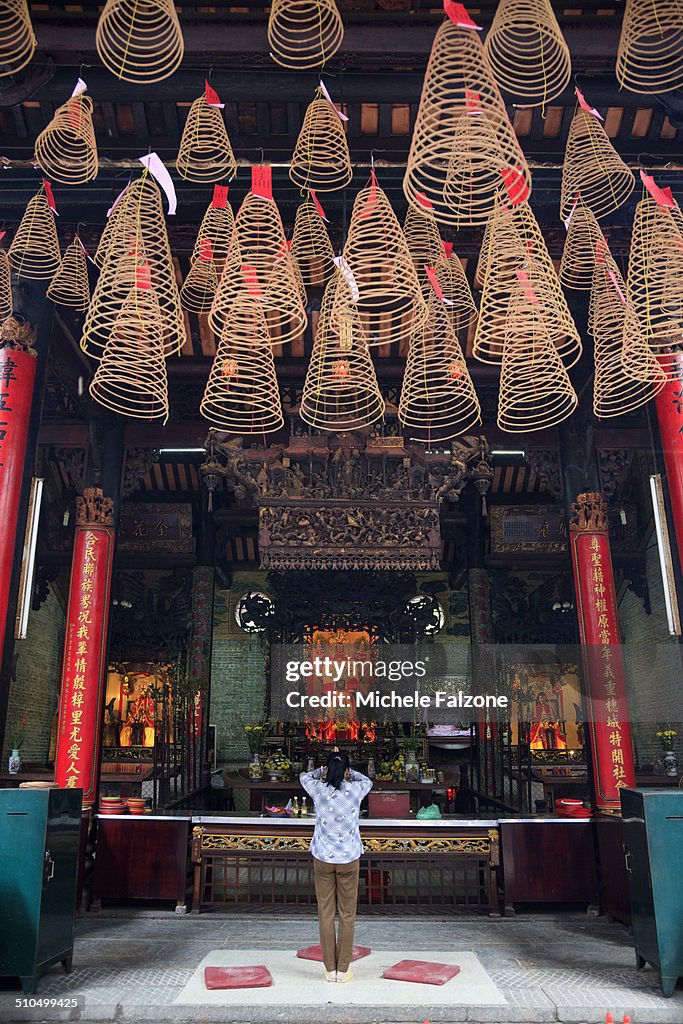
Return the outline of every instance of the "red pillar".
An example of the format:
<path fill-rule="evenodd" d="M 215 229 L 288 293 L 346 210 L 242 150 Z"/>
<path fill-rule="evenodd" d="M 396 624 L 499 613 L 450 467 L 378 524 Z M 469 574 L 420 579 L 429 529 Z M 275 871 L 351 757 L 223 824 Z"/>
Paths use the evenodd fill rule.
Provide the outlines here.
<path fill-rule="evenodd" d="M 0 535 L 0 652 L 4 644 L 15 551 L 19 541 L 16 535 L 27 442 L 37 363 L 36 352 L 31 346 L 36 334 L 28 324 L 21 325 L 10 316 L 2 325 L 0 332 L 0 521 L 2 528 Z"/>
<path fill-rule="evenodd" d="M 655 401 L 663 453 L 674 528 L 676 536 L 681 566 L 683 570 L 683 353 L 668 354 L 661 360 L 667 371 L 669 378 L 666 385 L 658 394 Z"/>
<path fill-rule="evenodd" d="M 601 493 L 581 493 L 571 507 L 569 530 L 581 643 L 584 647 L 586 728 L 592 751 L 596 807 L 608 811 L 620 811 L 619 789 L 635 785 L 635 774 L 626 693 L 625 672 L 608 532 L 607 507 Z"/>
<path fill-rule="evenodd" d="M 55 762 L 55 782 L 66 788 L 82 788 L 84 805 L 92 803 L 96 794 L 102 723 L 103 699 L 106 670 L 107 637 L 115 534 L 113 523 L 113 502 L 98 488 L 87 488 L 77 502 L 77 515 L 67 613 Z"/>

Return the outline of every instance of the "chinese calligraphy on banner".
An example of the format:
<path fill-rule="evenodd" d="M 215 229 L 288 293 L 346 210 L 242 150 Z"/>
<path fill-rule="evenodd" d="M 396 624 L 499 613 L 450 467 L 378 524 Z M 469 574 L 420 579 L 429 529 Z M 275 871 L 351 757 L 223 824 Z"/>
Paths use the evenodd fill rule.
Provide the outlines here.
<path fill-rule="evenodd" d="M 601 494 L 580 494 L 573 508 L 575 520 L 570 523 L 570 536 L 581 641 L 585 651 L 587 724 L 592 746 L 596 799 L 599 808 L 617 810 L 620 806 L 619 789 L 635 785 L 635 777 L 625 682 L 625 672 L 607 526 L 607 509 Z"/>

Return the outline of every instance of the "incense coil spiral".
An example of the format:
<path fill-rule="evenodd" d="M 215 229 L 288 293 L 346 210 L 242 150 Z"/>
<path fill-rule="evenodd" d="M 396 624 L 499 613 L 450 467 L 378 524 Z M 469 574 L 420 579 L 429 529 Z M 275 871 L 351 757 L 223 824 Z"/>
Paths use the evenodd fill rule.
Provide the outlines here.
<path fill-rule="evenodd" d="M 213 425 L 229 432 L 239 434 L 267 434 L 281 429 L 284 422 L 272 348 L 262 304 L 259 300 L 244 294 L 237 297 L 233 304 L 221 335 L 200 407 L 201 414 Z"/>
<path fill-rule="evenodd" d="M 237 164 L 228 135 L 221 108 L 208 103 L 204 93 L 191 104 L 183 130 L 176 162 L 176 168 L 182 179 L 202 183 L 209 182 L 214 183 L 224 178 L 232 178 L 237 171 Z"/>
<path fill-rule="evenodd" d="M 101 261 L 101 271 L 86 318 L 81 339 L 81 349 L 94 358 L 100 358 L 117 315 L 133 283 L 130 276 L 130 264 L 143 255 L 150 268 L 152 283 L 161 309 L 164 325 L 165 351 L 167 355 L 179 352 L 185 340 L 185 325 L 164 217 L 160 190 L 152 176 L 145 172 L 141 177 L 129 184 L 109 218 L 95 256 L 95 262 Z"/>
<path fill-rule="evenodd" d="M 683 9 L 679 0 L 627 0 L 624 12 L 616 62 L 616 76 L 620 85 L 636 93 L 662 93 L 681 88 L 683 84 Z"/>
<path fill-rule="evenodd" d="M 568 218 L 577 194 L 599 220 L 622 205 L 629 197 L 635 185 L 635 177 L 613 147 L 600 121 L 589 112 L 579 108 L 576 112 L 571 124 L 567 140 L 562 178 L 560 212 L 562 219 Z"/>
<path fill-rule="evenodd" d="M 101 61 L 110 72 L 120 79 L 138 84 L 151 84 L 164 80 L 178 68 L 184 55 L 184 40 L 173 0 L 107 0 L 98 20 L 96 35 L 96 49 Z"/>
<path fill-rule="evenodd" d="M 7 77 L 15 74 L 27 65 L 35 53 L 37 43 L 30 17 L 27 0 L 5 0 L 0 9 L 0 77 Z"/>
<path fill-rule="evenodd" d="M 495 199 L 503 184 L 500 169 L 505 163 L 505 158 L 494 123 L 483 110 L 465 112 L 458 119 L 455 125 L 443 192 L 443 200 L 453 215 L 453 222 L 457 227 L 484 222 L 492 211 Z"/>
<path fill-rule="evenodd" d="M 338 50 L 343 40 L 344 30 L 341 17 L 334 0 L 272 0 L 268 25 L 268 40 L 271 56 L 279 65 L 296 70 L 322 67 Z"/>
<path fill-rule="evenodd" d="M 0 323 L 12 315 L 13 309 L 13 302 L 11 282 L 11 267 L 8 258 L 7 253 L 4 249 L 0 249 Z"/>
<path fill-rule="evenodd" d="M 58 304 L 63 305 L 78 311 L 86 311 L 90 302 L 90 288 L 86 256 L 82 244 L 76 237 L 65 250 L 60 267 L 53 278 L 47 291 L 47 297 Z"/>
<path fill-rule="evenodd" d="M 593 318 L 592 331 L 594 339 L 594 386 L 593 409 L 598 418 L 620 416 L 646 403 L 662 389 L 666 382 L 666 375 L 650 350 L 639 320 L 627 296 L 627 290 L 621 274 L 610 253 L 606 253 L 594 267 L 592 296 Z"/>
<path fill-rule="evenodd" d="M 571 57 L 549 0 L 500 0 L 486 38 L 484 46 L 494 78 L 501 88 L 526 105 L 533 106 L 544 105 L 559 95 L 568 85 L 571 75 Z"/>
<path fill-rule="evenodd" d="M 218 277 L 215 263 L 212 257 L 206 258 L 199 257 L 191 266 L 180 291 L 181 303 L 184 309 L 199 314 L 206 314 L 210 312 L 218 285 Z"/>
<path fill-rule="evenodd" d="M 289 178 L 300 188 L 323 192 L 335 191 L 347 187 L 353 175 L 346 133 L 335 107 L 317 89 L 315 97 L 306 110 L 302 127 L 296 142 L 289 170 Z"/>
<path fill-rule="evenodd" d="M 57 109 L 52 120 L 38 137 L 35 144 L 35 160 L 47 176 L 65 184 L 78 185 L 93 180 L 98 174 L 98 156 L 92 117 L 93 103 L 89 97 L 82 93 L 72 98 Z"/>
<path fill-rule="evenodd" d="M 238 212 L 224 268 L 209 317 L 210 326 L 219 337 L 223 333 L 233 303 L 238 296 L 247 293 L 262 300 L 268 326 L 273 336 L 273 343 L 285 343 L 302 333 L 307 321 L 306 314 L 297 283 L 295 271 L 278 209 L 273 200 L 261 198 L 250 191 L 243 201 Z"/>
<path fill-rule="evenodd" d="M 446 440 L 465 432 L 481 419 L 479 402 L 460 346 L 453 330 L 446 306 L 434 293 L 429 301 L 427 319 L 411 338 L 399 403 L 398 418 L 402 425 L 409 430 L 411 438 L 429 443 Z"/>
<path fill-rule="evenodd" d="M 225 206 L 215 206 L 212 201 L 205 212 L 197 234 L 191 257 L 192 264 L 199 258 L 202 240 L 208 239 L 211 244 L 214 261 L 218 275 L 222 274 L 234 228 L 234 215 L 231 207 L 226 201 Z"/>
<path fill-rule="evenodd" d="M 9 261 L 17 276 L 35 280 L 51 280 L 61 265 L 61 256 L 54 215 L 49 205 L 44 186 L 30 199 L 7 254 Z"/>
<path fill-rule="evenodd" d="M 596 218 L 590 209 L 579 202 L 574 209 L 565 241 L 559 272 L 559 278 L 564 287 L 576 290 L 591 290 L 594 271 L 597 248 L 602 242 L 606 246 L 604 236 Z"/>
<path fill-rule="evenodd" d="M 683 344 L 683 235 L 679 226 L 683 226 L 678 206 L 671 209 L 661 207 L 648 195 L 637 205 L 634 219 L 627 279 L 629 301 L 640 324 L 651 350 L 662 357 L 668 372 L 673 361 L 666 358 L 672 347 Z"/>
<path fill-rule="evenodd" d="M 442 254 L 442 245 L 438 226 L 432 212 L 426 209 L 420 211 L 409 204 L 403 226 L 403 233 L 423 295 L 428 299 L 431 291 L 431 285 L 425 270 L 425 265 L 433 269 Z"/>
<path fill-rule="evenodd" d="M 290 251 L 291 264 L 294 272 L 295 281 L 300 298 L 303 305 L 306 306 L 308 300 L 306 287 L 300 267 L 296 258 L 291 253 L 291 242 L 288 242 L 288 247 Z"/>
<path fill-rule="evenodd" d="M 435 269 L 437 280 L 445 298 L 448 302 L 446 309 L 457 338 L 458 331 L 469 324 L 477 317 L 478 313 L 466 275 L 461 260 L 453 251 L 449 253 L 444 252 L 436 262 Z"/>
<path fill-rule="evenodd" d="M 540 304 L 519 288 L 510 298 L 506 320 L 501 371 L 497 421 L 499 428 L 511 433 L 523 433 L 547 428 L 558 424 L 568 418 L 577 406 L 578 400 L 567 371 L 549 334 Z"/>
<path fill-rule="evenodd" d="M 454 148 L 456 129 L 461 118 L 468 116 L 485 118 L 500 148 L 499 185 L 503 182 L 502 172 L 513 177 L 519 188 L 528 192 L 531 188 L 531 176 L 524 156 L 507 114 L 504 102 L 492 75 L 477 32 L 457 27 L 447 18 L 439 28 L 432 47 L 415 124 L 403 187 L 408 202 L 417 207 L 424 206 L 424 196 L 430 202 L 437 222 L 457 226 L 466 223 L 463 211 L 452 208 L 444 194 L 451 158 L 458 159 Z M 483 223 L 491 210 L 482 203 L 473 208 L 471 223 Z M 460 123 L 459 134 L 469 131 L 467 123 Z"/>
<path fill-rule="evenodd" d="M 319 430 L 357 429 L 372 424 L 383 416 L 385 409 L 362 324 L 347 283 L 341 275 L 336 275 L 327 285 L 323 298 L 313 349 L 305 378 L 299 415 L 304 422 Z"/>
<path fill-rule="evenodd" d="M 373 173 L 370 184 L 360 191 L 355 200 L 343 254 L 344 259 L 358 292 L 357 304 L 368 345 L 373 346 L 407 340 L 426 317 L 427 309 L 403 232 L 386 195 L 377 184 Z"/>
<path fill-rule="evenodd" d="M 89 387 L 90 396 L 99 404 L 124 416 L 148 420 L 159 419 L 167 420 L 169 412 L 167 370 L 164 354 L 164 325 L 160 307 L 154 289 L 148 285 L 147 277 L 147 285 L 133 284 L 115 320 L 112 331 Z M 146 268 L 141 266 L 139 270 L 142 274 Z"/>
<path fill-rule="evenodd" d="M 335 271 L 333 248 L 324 222 L 310 195 L 297 209 L 294 226 L 290 253 L 298 265 L 305 286 L 324 285 Z"/>

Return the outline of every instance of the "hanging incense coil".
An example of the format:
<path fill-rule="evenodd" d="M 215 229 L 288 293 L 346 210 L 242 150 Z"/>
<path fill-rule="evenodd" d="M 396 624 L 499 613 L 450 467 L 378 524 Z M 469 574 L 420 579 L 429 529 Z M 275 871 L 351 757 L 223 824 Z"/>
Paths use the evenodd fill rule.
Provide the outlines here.
<path fill-rule="evenodd" d="M 197 259 L 191 266 L 180 292 L 181 303 L 184 309 L 199 314 L 206 314 L 210 312 L 218 285 L 218 277 L 215 263 L 212 255 L 206 254 Z"/>
<path fill-rule="evenodd" d="M 96 49 L 101 61 L 110 72 L 120 79 L 138 84 L 151 84 L 164 80 L 180 66 L 184 52 L 184 42 L 173 0 L 107 0 L 98 22 L 96 33 Z"/>
<path fill-rule="evenodd" d="M 357 306 L 363 323 L 368 345 L 373 346 L 406 340 L 425 319 L 427 310 L 409 250 L 397 219 L 386 195 L 372 176 L 370 184 L 360 191 L 355 199 L 343 256 L 358 292 Z"/>
<path fill-rule="evenodd" d="M 58 304 L 63 305 L 78 311 L 86 311 L 90 302 L 90 289 L 86 255 L 82 244 L 76 237 L 65 250 L 61 265 L 53 278 L 47 291 L 47 297 Z"/>
<path fill-rule="evenodd" d="M 190 261 L 194 263 L 200 255 L 202 240 L 206 240 L 210 242 L 213 254 L 213 258 L 219 277 L 223 270 L 234 228 L 234 214 L 226 198 L 225 205 L 215 205 L 216 200 L 213 200 L 206 210 L 199 228 Z"/>
<path fill-rule="evenodd" d="M 442 245 L 437 223 L 431 211 L 425 209 L 421 211 L 412 206 L 408 206 L 403 226 L 403 232 L 418 280 L 422 292 L 428 299 L 431 292 L 431 285 L 425 270 L 425 265 L 433 269 L 442 254 Z"/>
<path fill-rule="evenodd" d="M 579 108 L 572 121 L 567 140 L 562 178 L 560 211 L 562 219 L 567 219 L 578 194 L 585 205 L 591 209 L 597 219 L 601 219 L 624 203 L 630 195 L 635 185 L 635 177 L 613 147 L 602 124 L 593 114 Z"/>
<path fill-rule="evenodd" d="M 496 126 L 483 110 L 473 110 L 462 114 L 456 122 L 443 192 L 443 200 L 452 212 L 454 225 L 458 227 L 484 222 L 492 211 L 496 195 L 500 192 L 502 185 L 500 169 L 505 163 L 505 158 L 498 136 Z"/>
<path fill-rule="evenodd" d="M 215 426 L 232 433 L 243 434 L 266 434 L 282 429 L 284 421 L 270 337 L 261 302 L 245 294 L 239 296 L 234 302 L 219 341 L 200 408 L 201 414 Z"/>
<path fill-rule="evenodd" d="M 180 176 L 185 180 L 202 183 L 207 182 L 214 183 L 225 178 L 232 178 L 236 172 L 237 165 L 224 121 L 222 109 L 207 102 L 206 96 L 202 94 L 191 105 L 183 130 L 176 162 L 176 168 Z"/>
<path fill-rule="evenodd" d="M 616 76 L 620 85 L 636 93 L 663 93 L 683 87 L 683 9 L 679 0 L 626 0 L 616 62 Z"/>
<path fill-rule="evenodd" d="M 608 252 L 595 264 L 592 290 L 594 353 L 594 392 L 593 407 L 595 415 L 600 418 L 619 416 L 644 404 L 657 394 L 666 383 L 666 375 L 650 350 L 637 316 L 626 295 L 626 286 L 615 262 Z"/>
<path fill-rule="evenodd" d="M 435 271 L 437 280 L 446 301 L 446 310 L 457 337 L 459 331 L 473 321 L 477 316 L 477 310 L 467 278 L 460 258 L 452 251 L 443 252 L 435 264 Z"/>
<path fill-rule="evenodd" d="M 310 195 L 298 208 L 295 219 L 291 247 L 291 255 L 298 265 L 305 286 L 317 286 L 325 284 L 335 271 L 334 261 L 334 253 L 325 223 Z"/>
<path fill-rule="evenodd" d="M 164 325 L 161 310 L 154 290 L 149 283 L 149 274 L 144 266 L 139 266 L 137 282 L 130 290 L 117 317 L 98 366 L 89 387 L 90 396 L 99 404 L 124 416 L 142 419 L 167 419 L 169 411 L 168 397 L 167 370 L 164 354 Z"/>
<path fill-rule="evenodd" d="M 89 96 L 79 93 L 57 109 L 52 120 L 38 137 L 35 146 L 35 160 L 47 176 L 65 184 L 78 185 L 93 180 L 98 174 L 98 156 L 92 117 L 93 103 Z"/>
<path fill-rule="evenodd" d="M 44 186 L 29 200 L 24 214 L 8 251 L 8 259 L 18 277 L 36 280 L 51 280 L 61 265 L 61 258 L 54 214 L 49 205 Z"/>
<path fill-rule="evenodd" d="M 486 134 L 490 148 L 492 138 L 496 140 L 496 169 L 499 175 L 498 186 L 502 184 L 504 174 L 525 195 L 531 190 L 531 176 L 499 90 L 493 78 L 477 32 L 457 27 L 447 18 L 439 28 L 434 41 L 426 73 L 403 184 L 408 203 L 420 209 L 426 199 L 430 202 L 437 222 L 457 226 L 467 223 L 484 223 L 492 209 L 483 202 L 473 205 L 469 221 L 465 219 L 467 207 L 455 208 L 448 202 L 445 191 L 449 168 L 453 182 L 455 171 L 450 158 L 457 160 L 456 129 L 460 140 L 473 133 L 467 152 L 475 159 L 481 141 L 477 136 Z M 477 186 L 477 175 L 485 170 L 477 159 L 472 168 L 472 185 Z M 467 178 L 466 164 L 462 173 Z"/>
<path fill-rule="evenodd" d="M 314 98 L 307 108 L 302 127 L 295 146 L 289 171 L 289 178 L 300 188 L 323 192 L 335 191 L 343 188 L 350 183 L 353 175 L 346 133 L 335 107 L 323 96 L 319 87 Z"/>
<path fill-rule="evenodd" d="M 271 57 L 282 66 L 296 70 L 312 68 L 322 68 L 338 50 L 342 42 L 344 33 L 342 20 L 334 0 L 272 0 L 268 25 L 268 40 Z"/>
<path fill-rule="evenodd" d="M 411 338 L 398 410 L 399 421 L 409 432 L 411 438 L 428 442 L 447 440 L 465 432 L 481 419 L 479 402 L 460 346 L 453 330 L 445 304 L 433 293 L 429 301 L 427 319 Z"/>
<path fill-rule="evenodd" d="M 540 304 L 531 291 L 518 289 L 510 298 L 506 321 L 501 372 L 497 422 L 500 429 L 514 434 L 543 429 L 556 425 L 568 418 L 576 407 L 578 400 L 567 371 L 549 334 Z"/>
<path fill-rule="evenodd" d="M 160 190 L 153 177 L 146 172 L 128 186 L 110 217 L 94 259 L 104 261 L 86 318 L 81 339 L 81 349 L 94 358 L 100 358 L 115 320 L 130 290 L 134 266 L 142 257 L 149 264 L 152 282 L 161 310 L 164 323 L 165 351 L 167 355 L 179 352 L 185 341 L 185 325 L 164 217 Z"/>
<path fill-rule="evenodd" d="M 576 290 L 590 290 L 592 286 L 593 272 L 595 265 L 597 246 L 602 243 L 606 244 L 603 233 L 593 212 L 579 201 L 573 211 L 565 242 L 559 270 L 559 278 L 564 287 Z"/>
<path fill-rule="evenodd" d="M 13 302 L 11 282 L 11 269 L 7 254 L 4 249 L 0 249 L 0 324 L 13 314 Z"/>
<path fill-rule="evenodd" d="M 484 44 L 492 73 L 498 85 L 521 103 L 530 106 L 544 105 L 559 95 L 568 85 L 571 75 L 571 57 L 549 0 L 500 0 Z"/>
<path fill-rule="evenodd" d="M 293 269 L 296 284 L 302 304 L 306 306 L 308 300 L 306 287 L 302 275 L 301 269 L 295 257 L 291 255 L 291 242 L 288 242 L 288 247 L 290 251 L 291 264 Z"/>
<path fill-rule="evenodd" d="M 304 422 L 319 430 L 357 429 L 372 424 L 383 416 L 386 406 L 381 395 L 362 323 L 346 282 L 338 275 L 328 283 L 323 299 L 313 349 L 304 384 L 299 415 Z"/>
<path fill-rule="evenodd" d="M 37 45 L 26 0 L 6 0 L 0 7 L 0 77 L 7 77 L 15 74 L 27 65 L 33 56 Z"/>
<path fill-rule="evenodd" d="M 302 333 L 307 321 L 305 309 L 302 301 L 290 252 L 288 248 L 280 215 L 275 202 L 249 192 L 241 205 L 235 220 L 235 225 L 225 264 L 209 319 L 210 325 L 219 337 L 224 331 L 232 305 L 237 296 L 247 293 L 261 300 L 274 344 L 287 342 Z"/>

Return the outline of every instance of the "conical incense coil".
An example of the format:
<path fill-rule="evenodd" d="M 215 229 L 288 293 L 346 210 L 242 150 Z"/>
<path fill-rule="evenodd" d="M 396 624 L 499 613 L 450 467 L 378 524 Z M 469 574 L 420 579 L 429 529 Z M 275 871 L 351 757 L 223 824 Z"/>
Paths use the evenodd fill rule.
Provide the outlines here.
<path fill-rule="evenodd" d="M 6 0 L 0 7 L 0 77 L 7 77 L 15 74 L 27 65 L 33 56 L 37 45 L 26 0 Z"/>
<path fill-rule="evenodd" d="M 509 119 L 499 90 L 493 78 L 477 32 L 457 27 L 447 18 L 436 33 L 426 73 L 403 185 L 408 202 L 417 207 L 424 206 L 424 198 L 431 202 L 436 222 L 458 226 L 462 221 L 462 215 L 447 203 L 444 194 L 449 163 L 453 154 L 455 133 L 460 118 L 479 109 L 491 124 L 503 158 L 498 169 L 517 182 L 517 187 L 527 192 L 531 189 L 531 176 L 520 146 Z M 482 222 L 486 219 L 487 211 L 477 208 L 473 214 Z"/>
<path fill-rule="evenodd" d="M 460 346 L 453 331 L 445 304 L 434 293 L 428 304 L 429 313 L 426 321 L 411 338 L 399 404 L 398 418 L 412 438 L 430 443 L 449 439 L 465 432 L 481 419 L 479 402 Z"/>
<path fill-rule="evenodd" d="M 180 292 L 181 303 L 184 309 L 199 314 L 206 314 L 210 312 L 218 285 L 218 277 L 211 246 L 207 240 L 200 256 L 191 266 Z"/>
<path fill-rule="evenodd" d="M 226 431 L 241 434 L 265 434 L 280 430 L 284 422 L 272 348 L 261 301 L 242 294 L 234 302 L 218 345 L 200 408 L 201 414 L 215 426 Z"/>
<path fill-rule="evenodd" d="M 637 205 L 633 225 L 628 273 L 628 297 L 651 349 L 656 353 L 665 354 L 671 347 L 683 345 L 683 237 L 672 210 L 659 206 L 649 195 Z"/>
<path fill-rule="evenodd" d="M 268 40 L 271 57 L 282 66 L 296 70 L 311 68 L 322 68 L 338 50 L 343 39 L 344 30 L 342 20 L 334 0 L 272 0 L 268 25 Z"/>
<path fill-rule="evenodd" d="M 361 321 L 345 280 L 338 276 L 330 281 L 325 291 L 312 353 L 304 384 L 300 410 L 301 420 L 319 430 L 359 429 L 375 422 L 384 415 L 385 404 L 380 392 L 372 360 Z"/>
<path fill-rule="evenodd" d="M 566 219 L 569 215 L 578 194 L 585 205 L 591 209 L 597 219 L 601 219 L 624 203 L 630 195 L 635 185 L 634 175 L 615 150 L 598 118 L 584 109 L 578 109 L 572 121 L 567 140 L 561 187 L 561 218 Z"/>
<path fill-rule="evenodd" d="M 624 12 L 616 62 L 616 76 L 620 85 L 636 93 L 661 93 L 679 89 L 683 86 L 683 8 L 679 0 L 627 0 Z"/>
<path fill-rule="evenodd" d="M 220 336 L 224 329 L 233 303 L 237 296 L 245 293 L 262 301 L 269 328 L 273 331 L 273 343 L 284 343 L 299 335 L 306 325 L 306 313 L 297 285 L 296 276 L 279 212 L 274 201 L 249 192 L 239 208 L 225 265 L 210 315 L 210 324 L 215 333 Z"/>
<path fill-rule="evenodd" d="M 593 407 L 596 416 L 600 418 L 619 416 L 644 404 L 657 394 L 666 383 L 666 376 L 648 347 L 647 340 L 636 315 L 626 296 L 626 286 L 616 264 L 607 252 L 600 262 L 596 262 L 593 279 L 594 392 Z"/>
<path fill-rule="evenodd" d="M 164 353 L 164 328 L 160 307 L 150 281 L 148 269 L 140 265 L 136 284 L 130 290 L 116 320 L 89 388 L 90 395 L 99 404 L 124 416 L 142 419 L 167 419 L 169 410 L 168 401 L 167 371 Z"/>
<path fill-rule="evenodd" d="M 44 186 L 30 199 L 8 252 L 8 259 L 17 276 L 35 280 L 49 280 L 53 278 L 61 263 L 61 258 L 54 214 L 49 205 Z"/>
<path fill-rule="evenodd" d="M 150 84 L 161 81 L 173 73 L 181 63 L 184 52 L 184 42 L 173 0 L 107 0 L 98 22 L 96 33 L 96 48 L 101 61 L 110 72 L 120 79 L 138 84 Z"/>
<path fill-rule="evenodd" d="M 578 290 L 591 290 L 597 249 L 600 244 L 606 245 L 603 233 L 593 212 L 578 200 L 572 213 L 559 270 L 559 281 L 567 288 Z"/>
<path fill-rule="evenodd" d="M 348 185 L 353 175 L 348 145 L 342 121 L 332 103 L 322 96 L 321 89 L 317 89 L 316 96 L 307 108 L 302 127 L 295 146 L 289 171 L 289 177 L 300 188 L 323 192 L 336 191 Z"/>
<path fill-rule="evenodd" d="M 7 254 L 4 249 L 0 249 L 0 323 L 12 315 L 13 309 L 13 302 L 11 282 L 11 269 Z"/>
<path fill-rule="evenodd" d="M 301 270 L 295 257 L 291 255 L 291 242 L 288 242 L 288 246 L 290 250 L 291 262 L 299 295 L 304 306 L 306 306 L 307 301 L 308 301 L 306 288 Z"/>
<path fill-rule="evenodd" d="M 208 103 L 206 97 L 204 93 L 191 104 L 185 124 L 176 161 L 176 168 L 182 179 L 200 183 L 207 182 L 214 183 L 224 178 L 232 178 L 236 172 L 237 165 L 225 125 L 222 108 Z"/>
<path fill-rule="evenodd" d="M 91 98 L 82 93 L 72 97 L 56 111 L 52 120 L 38 137 L 35 146 L 35 160 L 48 177 L 66 184 L 76 185 L 83 184 L 96 178 L 98 171 L 98 156 L 92 117 L 93 104 Z"/>
<path fill-rule="evenodd" d="M 87 309 L 90 302 L 90 289 L 86 255 L 80 240 L 76 237 L 65 250 L 61 265 L 53 278 L 47 291 L 47 297 L 58 304 L 63 305 L 78 311 L 83 311 Z"/>
<path fill-rule="evenodd" d="M 461 260 L 449 247 L 448 251 L 444 251 L 437 261 L 434 267 L 437 281 L 446 301 L 446 310 L 457 337 L 458 331 L 473 321 L 477 316 L 477 309 L 472 294 Z"/>
<path fill-rule="evenodd" d="M 99 358 L 118 312 L 127 295 L 131 284 L 127 279 L 122 283 L 116 276 L 121 265 L 127 261 L 130 253 L 136 251 L 144 256 L 150 267 L 152 283 L 159 302 L 165 327 L 165 350 L 167 355 L 178 353 L 185 341 L 185 327 L 175 270 L 172 260 L 159 188 L 153 178 L 145 172 L 142 177 L 129 184 L 110 217 L 95 255 L 96 262 L 104 258 L 100 275 L 86 319 L 81 340 L 81 348 L 95 358 Z"/>
<path fill-rule="evenodd" d="M 497 422 L 500 429 L 514 434 L 543 429 L 556 425 L 568 418 L 576 407 L 578 400 L 567 371 L 549 334 L 540 305 L 533 295 L 533 289 L 519 289 L 511 296 L 506 322 L 501 371 Z"/>
<path fill-rule="evenodd" d="M 571 75 L 571 57 L 549 0 L 500 0 L 484 44 L 492 73 L 498 85 L 521 103 L 531 106 L 545 105 L 560 94 L 568 85 Z"/>
<path fill-rule="evenodd" d="M 324 221 L 310 195 L 297 209 L 294 225 L 291 248 L 291 254 L 297 263 L 305 286 L 325 284 L 335 271 L 333 249 Z"/>
<path fill-rule="evenodd" d="M 348 280 L 362 320 L 368 344 L 372 346 L 401 341 L 408 338 L 426 317 L 426 306 L 410 254 L 398 221 L 384 192 L 377 184 L 373 174 L 370 184 L 360 191 L 355 200 L 343 256 L 349 276 Z M 354 288 L 359 296 L 356 301 Z"/>
<path fill-rule="evenodd" d="M 225 263 L 234 227 L 234 215 L 226 197 L 225 201 L 214 199 L 205 212 L 198 231 L 191 258 L 193 263 L 199 258 L 202 240 L 208 240 L 212 246 L 213 257 L 217 272 L 221 274 Z"/>
<path fill-rule="evenodd" d="M 426 209 L 420 211 L 412 206 L 408 206 L 403 228 L 404 235 L 422 293 L 428 298 L 431 292 L 431 285 L 424 266 L 434 268 L 442 253 L 442 245 L 438 226 L 434 217 L 430 210 Z"/>

